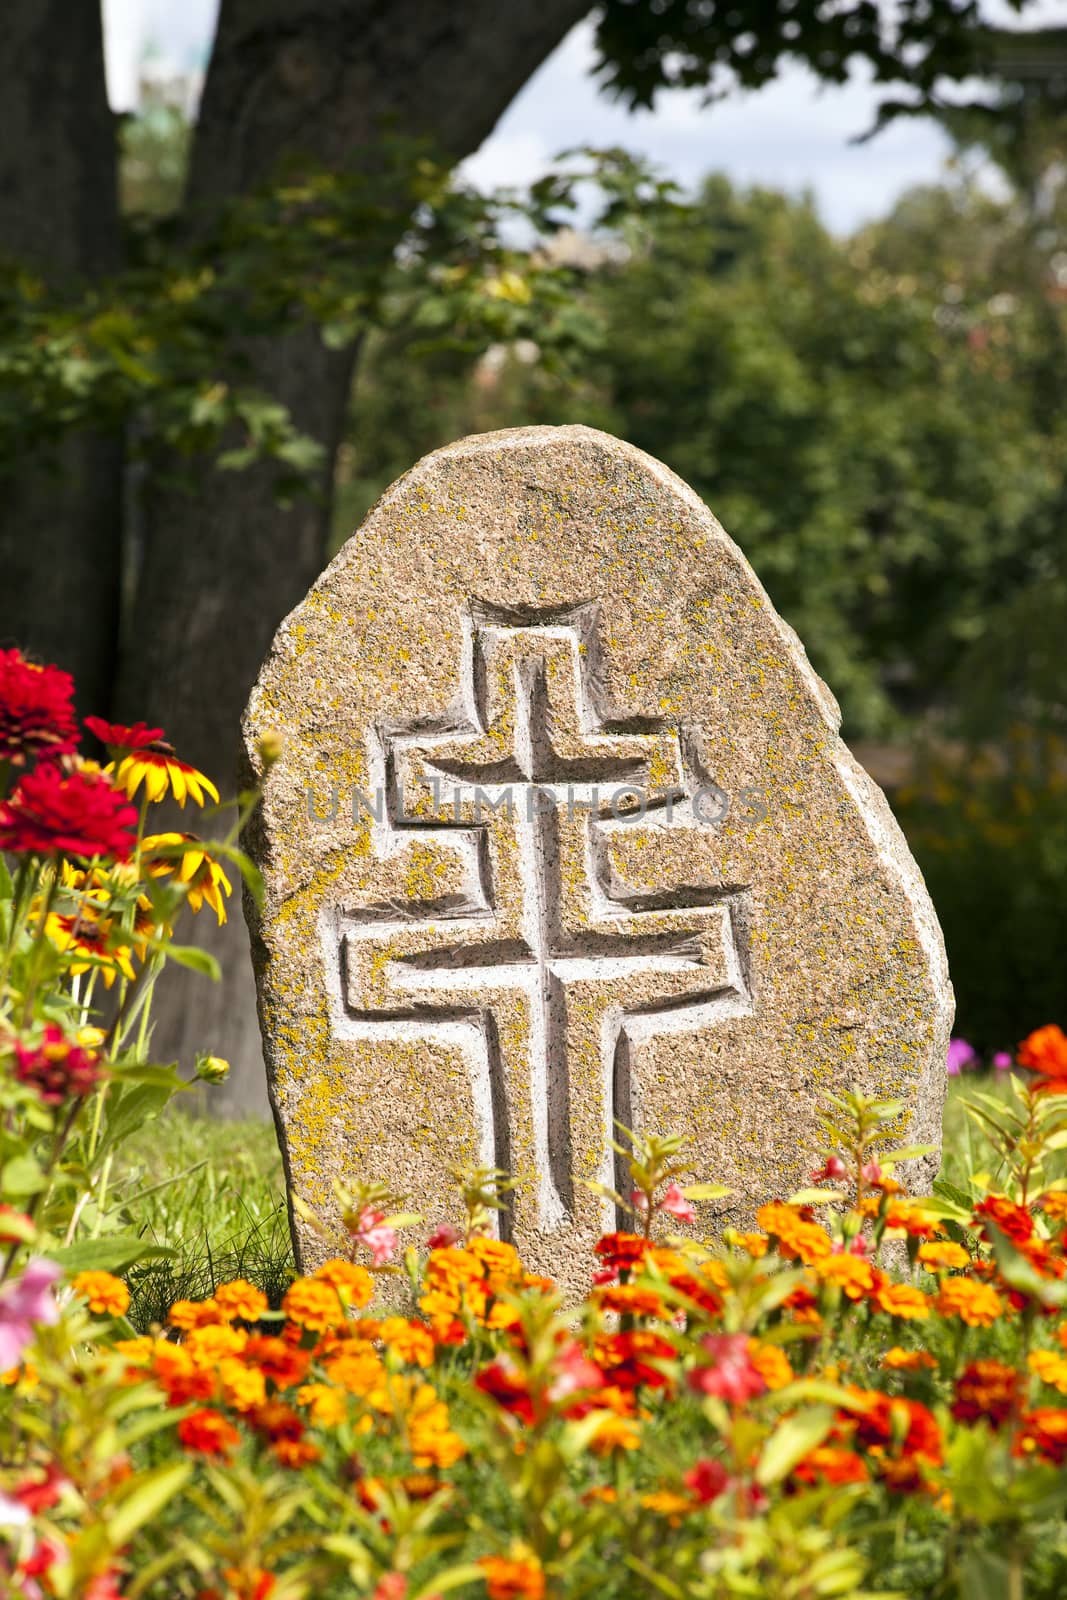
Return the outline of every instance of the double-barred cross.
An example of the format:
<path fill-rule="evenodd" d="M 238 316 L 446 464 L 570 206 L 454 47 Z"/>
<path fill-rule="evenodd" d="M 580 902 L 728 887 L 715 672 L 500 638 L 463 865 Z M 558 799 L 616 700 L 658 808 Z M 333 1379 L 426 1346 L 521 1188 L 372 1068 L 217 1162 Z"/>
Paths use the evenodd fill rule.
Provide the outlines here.
<path fill-rule="evenodd" d="M 431 1038 L 460 1047 L 469 1066 L 480 1161 L 509 1169 L 515 1140 L 498 1014 L 504 997 L 521 995 L 528 1024 L 526 1063 L 537 1185 L 537 1225 L 551 1232 L 567 1222 L 573 1201 L 568 996 L 597 990 L 603 995 L 600 1035 L 603 1106 L 601 1181 L 610 1187 L 618 1178 L 612 1144 L 618 1125 L 634 1126 L 641 1096 L 633 1078 L 634 1048 L 655 1035 L 708 1028 L 749 1010 L 743 885 L 682 885 L 641 892 L 619 883 L 612 856 L 621 830 L 642 829 L 650 836 L 707 826 L 707 796 L 720 794 L 700 765 L 697 742 L 683 727 L 609 715 L 602 703 L 596 606 L 523 618 L 473 605 L 464 619 L 460 701 L 449 715 L 374 729 L 368 739 L 374 793 L 382 798 L 373 827 L 375 851 L 383 860 L 418 842 L 459 857 L 463 886 L 452 891 L 339 909 L 324 925 L 324 955 L 334 965 L 335 1027 L 343 1037 L 375 1040 Z"/>

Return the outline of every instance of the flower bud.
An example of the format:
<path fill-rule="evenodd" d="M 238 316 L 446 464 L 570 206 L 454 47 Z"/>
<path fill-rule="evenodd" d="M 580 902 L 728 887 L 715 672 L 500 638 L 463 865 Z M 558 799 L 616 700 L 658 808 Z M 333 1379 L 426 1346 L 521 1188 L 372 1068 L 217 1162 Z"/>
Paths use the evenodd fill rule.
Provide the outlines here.
<path fill-rule="evenodd" d="M 284 737 L 278 729 L 266 729 L 259 737 L 257 748 L 264 772 L 268 771 L 279 759 L 284 745 Z"/>
<path fill-rule="evenodd" d="M 217 1084 L 224 1082 L 228 1078 L 230 1071 L 230 1064 L 226 1059 L 211 1055 L 198 1055 L 196 1065 L 196 1078 L 203 1082 Z"/>

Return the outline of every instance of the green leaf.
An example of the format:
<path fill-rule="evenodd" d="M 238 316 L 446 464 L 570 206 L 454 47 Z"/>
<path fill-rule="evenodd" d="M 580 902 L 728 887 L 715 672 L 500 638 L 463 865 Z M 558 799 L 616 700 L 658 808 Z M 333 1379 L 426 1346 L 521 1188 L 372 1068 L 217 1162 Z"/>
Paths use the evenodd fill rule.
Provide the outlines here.
<path fill-rule="evenodd" d="M 1007 1562 L 987 1548 L 971 1548 L 964 1553 L 960 1566 L 960 1600 L 1010 1600 L 1013 1593 L 1011 1572 Z"/>
<path fill-rule="evenodd" d="M 765 1487 L 781 1482 L 806 1455 L 826 1438 L 834 1423 L 836 1412 L 832 1406 L 816 1406 L 787 1418 L 778 1426 L 763 1447 L 755 1473 L 756 1481 Z"/>
<path fill-rule="evenodd" d="M 835 1191 L 812 1187 L 803 1189 L 790 1196 L 788 1203 L 792 1205 L 811 1205 L 837 1203 L 842 1203 L 848 1198 L 845 1194 Z"/>
<path fill-rule="evenodd" d="M 192 1474 L 192 1464 L 185 1460 L 163 1465 L 137 1477 L 109 1518 L 107 1526 L 112 1549 L 118 1550 L 128 1543 L 133 1534 L 159 1513 L 163 1508 L 184 1486 Z"/>
<path fill-rule="evenodd" d="M 167 956 L 183 966 L 200 973 L 217 982 L 220 977 L 220 967 L 216 959 L 207 952 L 196 947 L 171 944 L 166 947 Z"/>
<path fill-rule="evenodd" d="M 683 1187 L 682 1192 L 686 1199 L 696 1201 L 708 1201 L 729 1196 L 733 1191 L 728 1187 L 720 1184 L 710 1183 L 697 1183 Z"/>
<path fill-rule="evenodd" d="M 47 1187 L 48 1180 L 35 1158 L 28 1154 L 21 1154 L 10 1158 L 4 1165 L 0 1175 L 0 1192 L 6 1197 L 21 1198 L 39 1193 Z"/>
<path fill-rule="evenodd" d="M 48 1258 L 56 1262 L 69 1274 L 85 1271 L 100 1271 L 121 1272 L 139 1261 L 177 1256 L 177 1250 L 151 1242 L 134 1235 L 110 1235 L 104 1238 L 80 1241 L 47 1251 Z"/>

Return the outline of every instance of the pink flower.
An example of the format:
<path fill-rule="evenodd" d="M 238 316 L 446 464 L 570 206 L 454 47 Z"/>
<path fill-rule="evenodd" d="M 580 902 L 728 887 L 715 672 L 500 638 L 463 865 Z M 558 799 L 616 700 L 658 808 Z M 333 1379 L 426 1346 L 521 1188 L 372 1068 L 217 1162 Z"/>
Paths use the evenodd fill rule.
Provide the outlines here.
<path fill-rule="evenodd" d="M 446 1222 L 441 1224 L 426 1241 L 427 1247 L 432 1250 L 437 1249 L 446 1249 L 455 1246 L 459 1241 L 461 1236 L 459 1230 L 451 1224 Z"/>
<path fill-rule="evenodd" d="M 672 1182 L 668 1187 L 663 1198 L 659 1203 L 659 1209 L 671 1215 L 677 1220 L 684 1223 L 694 1223 L 696 1216 L 695 1210 L 691 1202 L 687 1200 L 677 1183 Z"/>
<path fill-rule="evenodd" d="M 553 1402 L 557 1402 L 576 1392 L 596 1389 L 604 1386 L 605 1378 L 600 1368 L 586 1357 L 577 1343 L 572 1341 L 562 1349 L 553 1362 L 554 1377 L 548 1389 L 548 1398 Z"/>
<path fill-rule="evenodd" d="M 1013 1059 L 1011 1053 L 1004 1051 L 997 1051 L 992 1058 L 992 1065 L 997 1072 L 1011 1071 L 1013 1064 Z"/>
<path fill-rule="evenodd" d="M 723 1493 L 731 1483 L 730 1477 L 723 1464 L 710 1458 L 702 1458 L 684 1475 L 683 1482 L 702 1505 L 708 1503 Z"/>
<path fill-rule="evenodd" d="M 764 1392 L 766 1388 L 764 1379 L 752 1363 L 748 1349 L 748 1340 L 745 1334 L 716 1334 L 705 1337 L 701 1342 L 702 1348 L 713 1359 L 710 1365 L 697 1367 L 688 1374 L 689 1387 L 696 1392 L 721 1398 L 734 1405 L 740 1405 Z"/>
<path fill-rule="evenodd" d="M 631 1204 L 638 1213 L 643 1214 L 647 1212 L 648 1208 L 648 1197 L 642 1190 L 634 1189 L 631 1195 Z"/>
<path fill-rule="evenodd" d="M 864 1181 L 870 1184 L 878 1183 L 883 1178 L 883 1173 L 879 1164 L 875 1161 L 870 1161 L 861 1168 L 861 1175 Z"/>
<path fill-rule="evenodd" d="M 822 1168 L 813 1170 L 810 1175 L 814 1182 L 828 1181 L 839 1181 L 847 1175 L 847 1167 L 842 1158 L 836 1155 L 831 1155 L 826 1160 Z"/>
<path fill-rule="evenodd" d="M 54 1325 L 58 1320 L 58 1309 L 51 1293 L 51 1286 L 61 1275 L 60 1267 L 51 1262 L 36 1258 L 30 1260 L 20 1278 L 0 1293 L 0 1371 L 5 1371 L 19 1364 L 25 1347 L 32 1342 L 34 1325 Z"/>
<path fill-rule="evenodd" d="M 405 1600 L 408 1588 L 408 1583 L 405 1575 L 394 1571 L 383 1575 L 373 1593 L 372 1600 Z"/>
<path fill-rule="evenodd" d="M 379 1266 L 389 1261 L 395 1253 L 398 1241 L 397 1232 L 386 1224 L 384 1214 L 367 1208 L 360 1213 L 355 1235 L 357 1240 L 368 1248 L 371 1253 L 373 1266 Z"/>

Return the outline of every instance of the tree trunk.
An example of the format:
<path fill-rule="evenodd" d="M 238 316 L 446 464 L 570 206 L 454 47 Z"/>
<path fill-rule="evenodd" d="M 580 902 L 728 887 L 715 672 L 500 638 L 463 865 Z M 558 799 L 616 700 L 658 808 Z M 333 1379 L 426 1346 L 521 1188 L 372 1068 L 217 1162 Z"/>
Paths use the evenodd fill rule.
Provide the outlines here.
<path fill-rule="evenodd" d="M 541 0 L 533 7 L 485 0 L 224 0 L 192 156 L 187 208 L 190 228 L 202 230 L 226 203 L 266 182 L 281 161 L 349 171 L 372 166 L 382 136 L 431 139 L 436 153 L 455 161 L 477 148 L 523 83 L 588 7 L 588 0 Z M 295 325 L 292 332 L 240 351 L 252 369 L 243 376 L 287 405 L 296 425 L 326 446 L 319 496 L 284 510 L 274 499 L 269 468 L 231 474 L 206 467 L 186 492 L 157 485 L 150 507 L 144 563 L 120 694 L 124 711 L 163 724 L 181 754 L 233 790 L 240 714 L 276 627 L 322 569 L 328 535 L 334 461 L 349 394 L 354 352 L 326 350 L 313 327 Z M 158 994 L 155 1054 L 190 1062 L 197 1048 L 227 1056 L 233 1068 L 230 1084 L 210 1103 L 234 1115 L 265 1107 L 265 1087 L 247 937 L 238 910 L 211 941 L 224 973 L 220 986 L 176 968 Z"/>
<path fill-rule="evenodd" d="M 4 133 L 0 148 L 0 254 L 59 290 L 117 268 L 120 256 L 116 153 L 113 120 L 107 102 L 99 8 L 87 0 L 72 6 L 68 0 L 6 0 L 0 66 L 0 94 Z M 75 672 L 81 709 L 108 712 L 116 654 L 121 556 L 121 441 L 82 433 L 11 465 L 0 481 L 0 645 L 18 644 Z"/>

